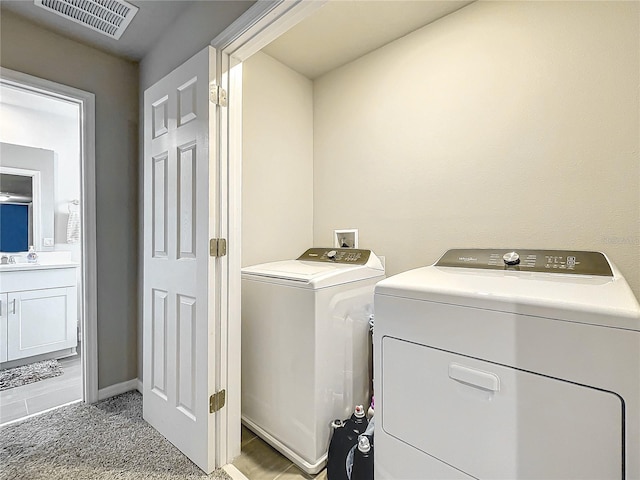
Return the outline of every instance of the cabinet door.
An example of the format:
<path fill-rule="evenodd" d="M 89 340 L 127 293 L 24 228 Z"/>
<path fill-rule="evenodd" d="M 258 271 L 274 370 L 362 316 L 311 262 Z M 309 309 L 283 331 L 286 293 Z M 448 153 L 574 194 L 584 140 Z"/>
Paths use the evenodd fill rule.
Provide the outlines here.
<path fill-rule="evenodd" d="M 9 361 L 63 349 L 75 347 L 77 343 L 77 287 L 66 287 L 9 293 L 8 297 L 8 342 L 7 355 Z"/>
<path fill-rule="evenodd" d="M 6 362 L 8 358 L 7 355 L 7 327 L 8 305 L 8 296 L 5 292 L 4 294 L 0 294 L 0 362 Z"/>

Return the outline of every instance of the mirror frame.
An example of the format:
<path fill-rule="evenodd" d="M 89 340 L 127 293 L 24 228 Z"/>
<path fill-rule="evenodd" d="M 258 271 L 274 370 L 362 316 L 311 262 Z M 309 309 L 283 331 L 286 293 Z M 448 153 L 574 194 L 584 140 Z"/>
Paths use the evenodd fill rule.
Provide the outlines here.
<path fill-rule="evenodd" d="M 36 250 L 42 250 L 42 235 L 41 237 L 42 223 L 41 186 L 41 172 L 36 170 L 17 168 L 12 167 L 0 166 L 0 174 L 6 174 L 17 175 L 27 177 L 31 177 L 32 185 L 32 223 L 30 231 L 31 237 L 29 244 L 33 244 Z"/>

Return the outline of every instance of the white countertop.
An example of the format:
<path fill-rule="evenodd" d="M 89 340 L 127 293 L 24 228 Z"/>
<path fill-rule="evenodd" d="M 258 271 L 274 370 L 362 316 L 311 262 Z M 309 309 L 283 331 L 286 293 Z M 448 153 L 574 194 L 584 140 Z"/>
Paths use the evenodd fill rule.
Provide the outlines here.
<path fill-rule="evenodd" d="M 12 264 L 0 264 L 0 272 L 20 271 L 31 270 L 56 269 L 63 268 L 73 268 L 81 266 L 78 262 L 67 261 L 65 262 L 54 262 L 46 263 L 42 262 L 32 263 L 28 263 L 24 262 Z"/>

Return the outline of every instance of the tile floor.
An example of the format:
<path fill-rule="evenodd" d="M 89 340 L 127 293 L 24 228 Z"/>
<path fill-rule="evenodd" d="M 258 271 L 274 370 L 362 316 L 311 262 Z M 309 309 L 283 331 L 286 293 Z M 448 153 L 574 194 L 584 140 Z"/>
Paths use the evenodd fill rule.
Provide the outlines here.
<path fill-rule="evenodd" d="M 314 476 L 307 475 L 288 459 L 282 455 L 248 429 L 243 424 L 242 432 L 241 455 L 233 463 L 235 467 L 239 470 L 250 480 L 299 480 L 307 479 L 327 480 L 326 469 L 321 471 L 318 475 Z"/>
<path fill-rule="evenodd" d="M 59 360 L 64 373 L 60 376 L 43 380 L 22 386 L 0 391 L 0 425 L 32 414 L 41 412 L 82 398 L 82 383 L 80 354 Z"/>

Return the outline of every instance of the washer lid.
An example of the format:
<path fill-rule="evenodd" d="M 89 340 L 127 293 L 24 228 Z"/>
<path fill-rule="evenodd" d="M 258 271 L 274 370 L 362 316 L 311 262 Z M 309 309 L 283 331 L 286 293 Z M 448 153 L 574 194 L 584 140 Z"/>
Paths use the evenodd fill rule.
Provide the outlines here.
<path fill-rule="evenodd" d="M 370 251 L 366 264 L 333 263 L 325 261 L 290 260 L 266 263 L 242 268 L 242 278 L 289 284 L 301 287 L 312 288 L 320 288 L 371 278 L 384 277 L 384 268 L 379 258 Z"/>
<path fill-rule="evenodd" d="M 335 272 L 344 267 L 343 265 L 327 264 L 294 260 L 273 262 L 246 267 L 242 269 L 243 275 L 254 275 L 305 282 L 308 282 L 319 276 Z"/>
<path fill-rule="evenodd" d="M 558 274 L 511 270 L 498 270 L 437 266 L 424 267 L 398 274 L 378 283 L 376 287 L 376 295 L 386 295 L 491 310 L 640 331 L 640 307 L 630 287 L 615 266 L 609 262 L 613 276 Z"/>

